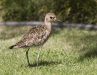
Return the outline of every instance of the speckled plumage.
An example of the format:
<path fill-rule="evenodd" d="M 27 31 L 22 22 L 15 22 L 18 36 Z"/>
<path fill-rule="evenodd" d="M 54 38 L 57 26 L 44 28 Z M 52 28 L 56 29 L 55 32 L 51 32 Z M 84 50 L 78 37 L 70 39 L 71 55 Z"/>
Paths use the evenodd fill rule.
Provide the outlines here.
<path fill-rule="evenodd" d="M 57 20 L 55 14 L 53 13 L 47 13 L 45 17 L 44 23 L 43 24 L 32 27 L 22 38 L 20 41 L 13 45 L 9 47 L 10 49 L 15 48 L 21 48 L 33 46 L 41 46 L 46 42 L 50 35 L 51 31 L 51 24 L 52 22 Z M 39 52 L 37 58 L 37 66 L 38 64 L 39 58 L 41 49 L 39 49 Z M 29 48 L 26 53 L 28 64 L 29 66 L 30 62 L 29 64 L 28 54 Z"/>
<path fill-rule="evenodd" d="M 50 35 L 51 31 L 52 30 L 50 30 L 45 26 L 47 25 L 37 25 L 39 26 L 32 27 L 23 37 L 20 41 L 15 44 L 13 48 L 19 48 L 23 47 L 36 46 L 44 44 Z"/>

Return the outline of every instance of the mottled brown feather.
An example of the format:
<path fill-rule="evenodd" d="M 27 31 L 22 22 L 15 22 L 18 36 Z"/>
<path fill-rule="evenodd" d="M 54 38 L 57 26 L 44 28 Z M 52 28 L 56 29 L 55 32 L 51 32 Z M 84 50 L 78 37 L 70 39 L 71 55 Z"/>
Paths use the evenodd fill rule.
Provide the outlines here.
<path fill-rule="evenodd" d="M 35 26 L 30 29 L 22 38 L 20 41 L 13 45 L 9 47 L 10 49 L 15 48 L 27 47 L 32 46 L 38 46 L 44 44 L 47 40 L 50 35 L 51 31 L 51 24 L 52 22 L 57 20 L 55 14 L 53 13 L 47 13 L 45 17 L 44 24 Z"/>
<path fill-rule="evenodd" d="M 50 36 L 50 32 L 51 32 L 47 27 L 46 25 L 39 25 L 37 26 L 32 27 L 26 34 L 25 34 L 21 40 L 14 45 L 14 48 L 26 47 L 31 46 L 37 46 L 45 43 L 49 36 Z"/>

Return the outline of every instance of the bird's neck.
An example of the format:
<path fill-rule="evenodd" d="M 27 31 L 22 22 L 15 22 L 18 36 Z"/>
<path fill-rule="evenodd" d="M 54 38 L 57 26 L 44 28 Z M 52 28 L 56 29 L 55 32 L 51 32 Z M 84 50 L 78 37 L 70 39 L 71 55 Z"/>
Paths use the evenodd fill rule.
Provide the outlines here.
<path fill-rule="evenodd" d="M 53 23 L 49 22 L 46 22 L 45 20 L 45 24 L 47 28 L 51 31 L 51 24 Z"/>

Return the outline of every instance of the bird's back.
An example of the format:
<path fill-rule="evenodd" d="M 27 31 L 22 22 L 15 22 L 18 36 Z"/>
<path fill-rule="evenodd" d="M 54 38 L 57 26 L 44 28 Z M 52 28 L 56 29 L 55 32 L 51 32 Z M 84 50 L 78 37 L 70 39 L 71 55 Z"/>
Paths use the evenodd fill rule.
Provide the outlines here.
<path fill-rule="evenodd" d="M 35 26 L 30 29 L 23 37 L 21 40 L 14 45 L 9 48 L 18 48 L 23 47 L 36 46 L 43 44 L 44 44 L 50 35 L 51 30 L 46 27 L 48 26 L 44 25 L 37 25 L 39 26 Z"/>

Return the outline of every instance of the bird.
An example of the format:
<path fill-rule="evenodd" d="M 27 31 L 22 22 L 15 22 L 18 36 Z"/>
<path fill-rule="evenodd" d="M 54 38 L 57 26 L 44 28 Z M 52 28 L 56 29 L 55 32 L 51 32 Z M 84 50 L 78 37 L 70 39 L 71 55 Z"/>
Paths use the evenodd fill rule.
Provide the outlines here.
<path fill-rule="evenodd" d="M 30 49 L 30 48 L 36 46 L 34 47 L 39 47 L 37 58 L 37 67 L 39 65 L 39 61 L 41 50 L 42 52 L 42 47 L 46 41 L 47 41 L 51 34 L 52 28 L 52 22 L 56 21 L 60 21 L 59 20 L 54 13 L 47 13 L 45 16 L 43 24 L 41 24 L 31 27 L 24 35 L 21 39 L 22 40 L 20 40 L 16 43 L 8 48 L 11 49 L 17 48 L 15 49 L 20 48 L 27 48 L 26 55 L 28 65 L 31 65 L 29 61 L 28 52 Z"/>

